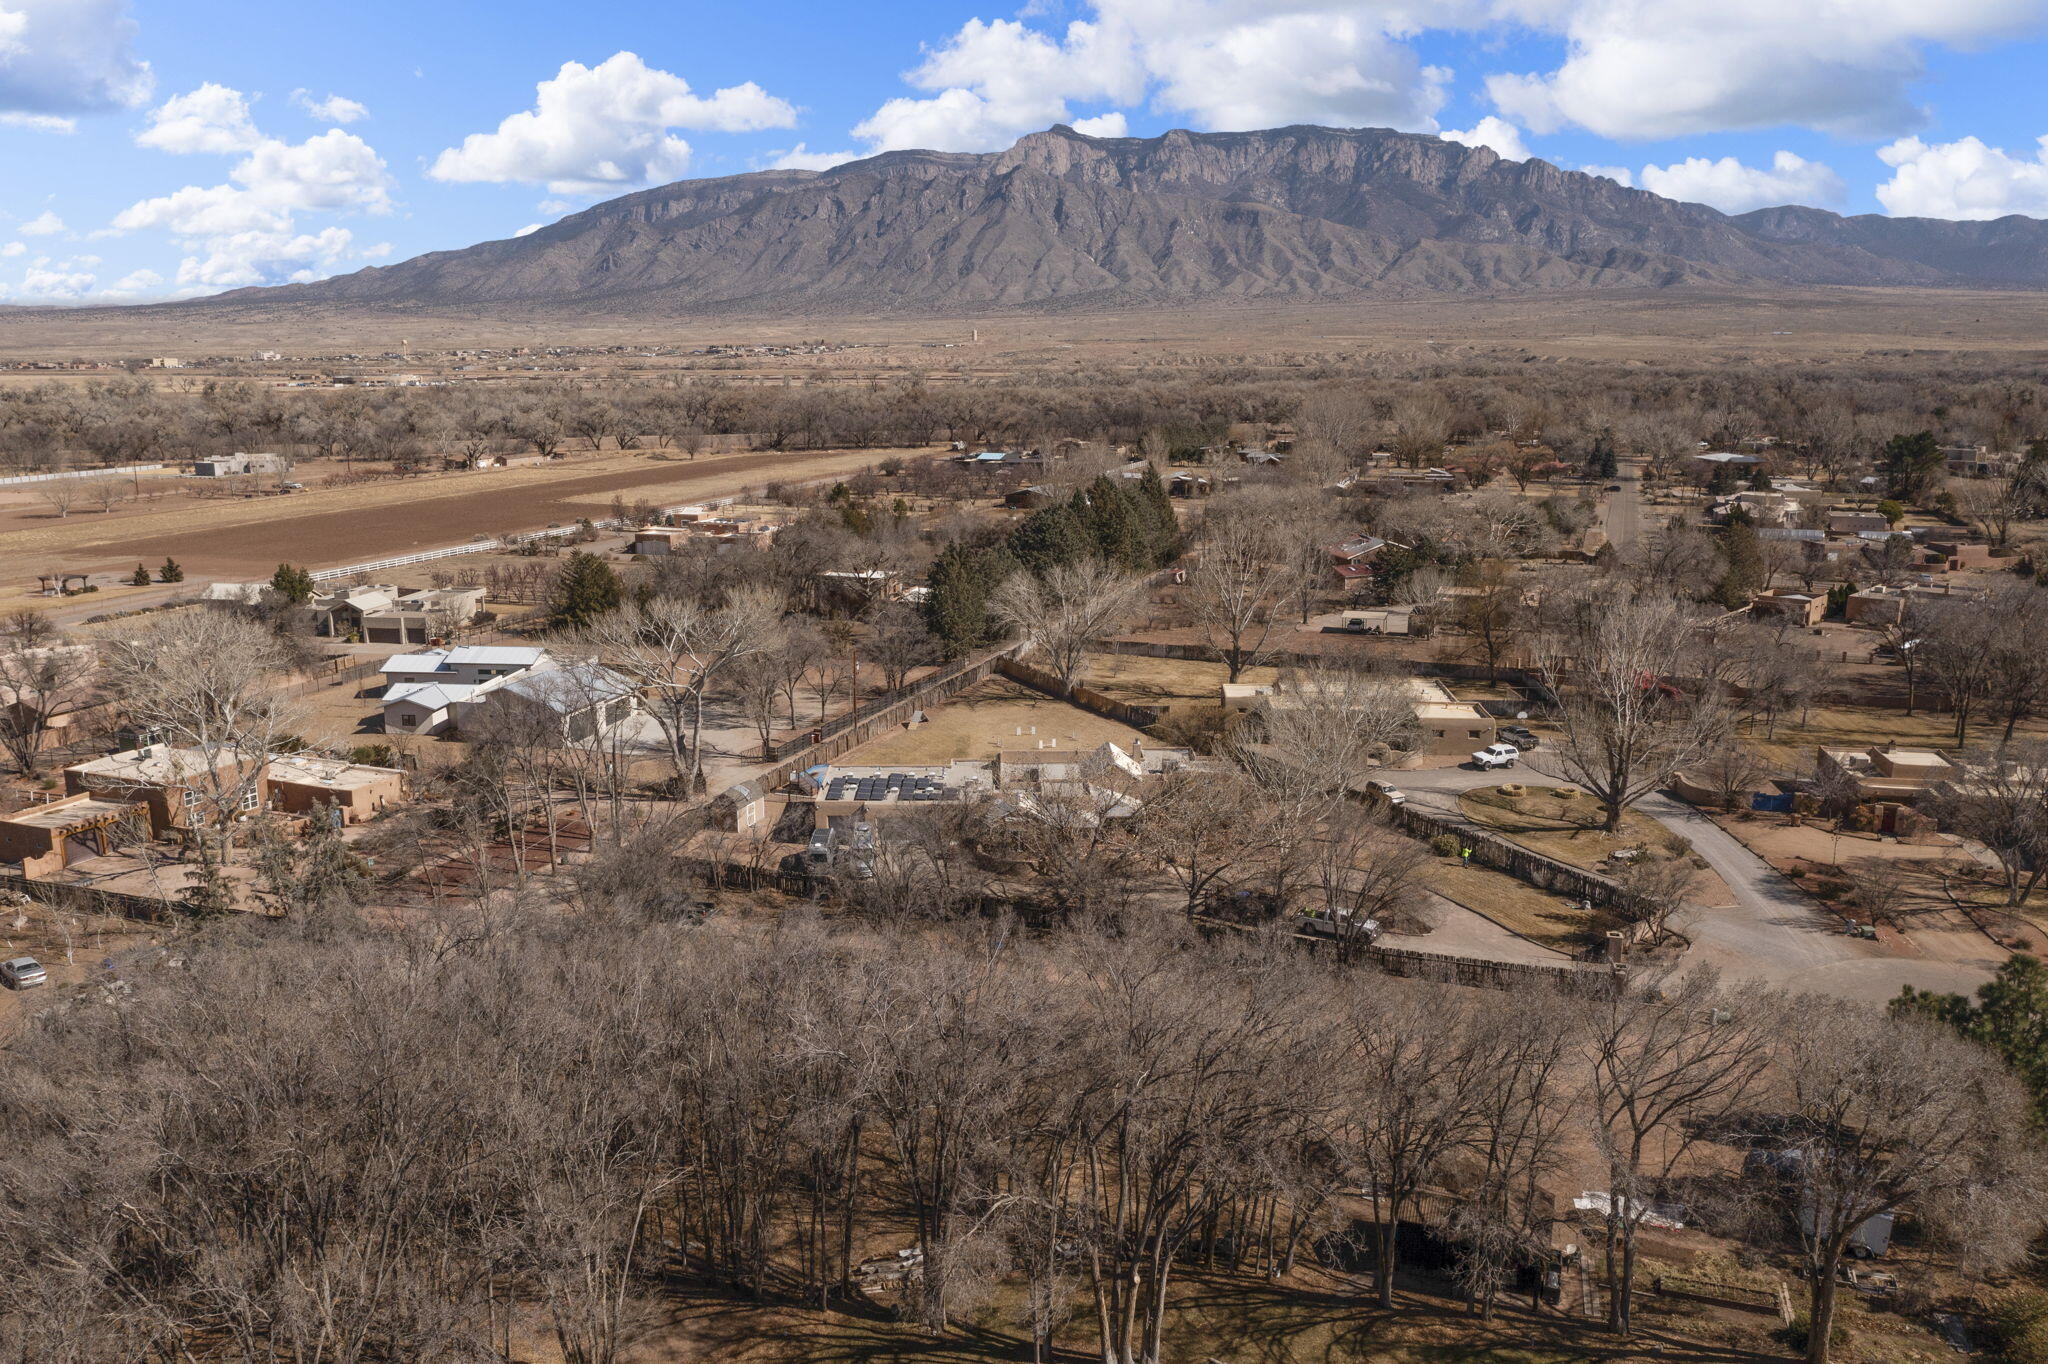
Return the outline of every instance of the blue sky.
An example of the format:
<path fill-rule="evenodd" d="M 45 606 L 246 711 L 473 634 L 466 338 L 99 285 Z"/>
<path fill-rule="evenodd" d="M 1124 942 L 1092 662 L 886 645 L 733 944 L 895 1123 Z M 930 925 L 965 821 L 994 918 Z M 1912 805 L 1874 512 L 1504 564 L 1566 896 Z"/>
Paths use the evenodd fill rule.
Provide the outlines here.
<path fill-rule="evenodd" d="M 1956 217 L 2048 216 L 2048 0 L 1031 0 L 1022 10 L 929 0 L 872 7 L 787 0 L 777 6 L 629 0 L 572 6 L 536 0 L 360 0 L 349 6 L 278 5 L 277 0 L 0 0 L 0 301 L 86 302 L 177 296 L 328 274 L 513 233 L 644 184 L 785 165 L 819 166 L 893 147 L 991 150 L 1057 120 L 1106 136 L 1316 122 L 1440 133 L 1734 211 L 1793 201 L 1844 211 Z"/>

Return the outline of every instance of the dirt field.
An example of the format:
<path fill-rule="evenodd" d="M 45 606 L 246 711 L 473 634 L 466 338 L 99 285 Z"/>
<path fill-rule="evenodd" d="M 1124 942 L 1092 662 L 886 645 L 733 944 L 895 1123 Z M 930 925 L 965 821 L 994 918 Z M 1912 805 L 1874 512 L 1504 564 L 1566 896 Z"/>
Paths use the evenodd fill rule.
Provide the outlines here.
<path fill-rule="evenodd" d="M 637 452 L 555 465 L 479 471 L 274 497 L 198 501 L 184 498 L 168 509 L 105 516 L 81 511 L 61 520 L 43 517 L 32 529 L 0 530 L 0 560 L 17 573 L 31 575 L 47 567 L 106 572 L 175 558 L 193 579 L 246 580 L 266 576 L 283 560 L 314 568 L 338 566 L 461 543 L 476 536 L 535 529 L 601 514 L 613 495 L 674 503 L 729 495 L 773 481 L 830 477 L 854 473 L 897 451 L 758 453 L 665 462 Z"/>
<path fill-rule="evenodd" d="M 926 725 L 884 736 L 841 757 L 842 764 L 930 764 L 962 759 L 986 759 L 1002 751 L 1033 750 L 1054 740 L 1063 749 L 1088 750 L 1108 740 L 1129 750 L 1145 740 L 1139 731 L 1055 700 L 1007 679 L 993 678 L 932 711 Z"/>
<path fill-rule="evenodd" d="M 1165 706 L 1171 709 L 1219 707 L 1221 689 L 1229 674 L 1222 663 L 1093 653 L 1087 657 L 1085 685 L 1118 700 L 1137 705 Z M 1271 667 L 1248 668 L 1240 681 L 1249 684 L 1271 684 L 1278 676 L 1278 670 Z"/>

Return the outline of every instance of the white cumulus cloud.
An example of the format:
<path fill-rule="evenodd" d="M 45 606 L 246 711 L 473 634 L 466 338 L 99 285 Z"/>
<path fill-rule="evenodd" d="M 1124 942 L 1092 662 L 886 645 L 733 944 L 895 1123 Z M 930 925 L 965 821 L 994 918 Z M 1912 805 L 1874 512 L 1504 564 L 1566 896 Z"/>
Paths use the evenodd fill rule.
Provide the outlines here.
<path fill-rule="evenodd" d="M 64 221 L 53 211 L 46 210 L 38 216 L 24 223 L 17 229 L 18 235 L 26 237 L 52 236 L 64 233 L 67 229 Z"/>
<path fill-rule="evenodd" d="M 14 296 L 23 300 L 58 302 L 74 301 L 86 295 L 97 281 L 97 276 L 89 270 L 77 268 L 76 263 L 68 261 L 53 261 L 46 257 L 38 257 L 26 267 L 20 286 L 14 291 Z"/>
<path fill-rule="evenodd" d="M 1947 143 L 1930 144 L 1909 136 L 1880 149 L 1878 156 L 1893 169 L 1892 177 L 1876 189 L 1877 198 L 1890 215 L 1986 220 L 2013 214 L 2048 218 L 2048 135 L 2039 139 L 2031 155 L 2016 156 L 1971 136 Z"/>
<path fill-rule="evenodd" d="M 1712 160 L 1698 156 L 1667 166 L 1646 165 L 1641 172 L 1642 187 L 1671 199 L 1704 203 L 1731 214 L 1786 204 L 1828 206 L 1840 203 L 1846 193 L 1843 180 L 1832 168 L 1783 150 L 1776 153 L 1769 168 L 1751 167 L 1730 156 Z"/>
<path fill-rule="evenodd" d="M 314 100 L 308 91 L 302 89 L 293 92 L 292 102 L 314 118 L 324 122 L 347 125 L 368 117 L 368 108 L 358 101 L 331 93 L 323 100 Z"/>
<path fill-rule="evenodd" d="M 1112 111 L 1097 116 L 1075 120 L 1071 125 L 1075 131 L 1088 136 L 1104 138 L 1121 138 L 1129 135 L 1127 116 L 1119 111 Z"/>
<path fill-rule="evenodd" d="M 516 231 L 511 235 L 515 238 L 523 238 L 541 230 L 546 225 L 541 223 L 532 223 Z"/>
<path fill-rule="evenodd" d="M 441 151 L 428 172 L 435 179 L 456 182 L 540 183 L 555 195 L 606 193 L 674 179 L 686 171 L 692 155 L 689 144 L 669 130 L 747 131 L 794 126 L 796 109 L 752 82 L 718 90 L 709 99 L 696 95 L 684 78 L 649 66 L 635 53 L 621 52 L 594 67 L 567 61 L 556 76 L 538 83 L 534 108 L 505 117 L 494 132 L 470 134 L 459 146 Z"/>
<path fill-rule="evenodd" d="M 1487 147 L 1505 159 L 1517 161 L 1528 161 L 1533 155 L 1526 145 L 1521 129 L 1496 116 L 1485 116 L 1472 129 L 1463 131 L 1446 130 L 1438 134 L 1444 139 L 1475 147 Z"/>
<path fill-rule="evenodd" d="M 0 244 L 0 258 L 8 258 L 17 257 L 27 253 L 28 248 L 24 243 L 16 241 Z"/>
<path fill-rule="evenodd" d="M 1625 187 L 1635 187 L 1634 173 L 1628 167 L 1601 165 L 1584 165 L 1578 168 L 1587 174 L 1610 179 Z"/>
<path fill-rule="evenodd" d="M 35 114 L 7 111 L 0 111 L 0 126 L 24 128 L 35 131 L 64 134 L 74 133 L 78 127 L 73 117 L 44 114 Z"/>
<path fill-rule="evenodd" d="M 1069 122 L 1072 103 L 1146 104 L 1205 130 L 1241 130 L 1297 123 L 1386 126 L 1433 132 L 1451 72 L 1423 64 L 1405 38 L 1425 26 L 1458 26 L 1481 14 L 1481 0 L 1439 0 L 1430 4 L 1386 0 L 1095 0 L 1092 16 L 1051 34 L 1016 20 L 969 20 L 904 78 L 924 96 L 892 98 L 853 130 L 874 149 L 988 150 L 1055 122 Z M 1074 124 L 1091 135 L 1121 135 L 1127 127 L 1121 108 Z"/>
<path fill-rule="evenodd" d="M 353 233 L 335 225 L 305 231 L 298 221 L 305 214 L 359 213 L 382 214 L 392 211 L 391 180 L 384 162 L 359 136 L 335 127 L 296 144 L 263 135 L 248 116 L 248 102 L 238 91 L 211 85 L 167 101 L 136 140 L 142 145 L 177 153 L 241 154 L 221 184 L 192 185 L 130 205 L 112 219 L 112 233 L 159 229 L 178 239 L 190 253 L 180 264 L 177 281 L 188 289 L 232 287 L 311 277 L 364 253 L 353 250 Z"/>
<path fill-rule="evenodd" d="M 150 114 L 150 126 L 135 137 L 138 145 L 175 154 L 230 154 L 252 149 L 263 140 L 251 118 L 248 101 L 240 91 L 209 82 L 186 94 L 172 96 Z"/>
<path fill-rule="evenodd" d="M 858 158 L 864 154 L 851 150 L 832 152 L 811 152 L 805 143 L 800 142 L 788 150 L 771 151 L 767 154 L 766 169 L 794 169 L 822 171 Z"/>
<path fill-rule="evenodd" d="M 155 289 L 164 282 L 163 277 L 154 270 L 144 268 L 135 270 L 112 285 L 100 290 L 100 297 L 114 299 L 131 298 Z"/>
<path fill-rule="evenodd" d="M 1542 134 L 1570 123 L 1614 139 L 1656 139 L 1725 129 L 1799 125 L 1855 136 L 1898 134 L 1922 121 L 1911 87 L 1923 75 L 1926 49 L 1935 46 L 1969 47 L 2039 26 L 2044 17 L 2042 0 L 1811 0 L 1655 0 L 1491 0 L 1497 20 L 1523 23 L 1564 38 L 1566 57 L 1554 71 L 1489 76 L 1488 91 L 1502 114 Z"/>
<path fill-rule="evenodd" d="M 147 101 L 153 85 L 150 68 L 132 52 L 135 29 L 128 0 L 5 0 L 0 5 L 0 112 L 55 119 L 132 107 Z M 52 129 L 54 124 L 30 124 Z"/>

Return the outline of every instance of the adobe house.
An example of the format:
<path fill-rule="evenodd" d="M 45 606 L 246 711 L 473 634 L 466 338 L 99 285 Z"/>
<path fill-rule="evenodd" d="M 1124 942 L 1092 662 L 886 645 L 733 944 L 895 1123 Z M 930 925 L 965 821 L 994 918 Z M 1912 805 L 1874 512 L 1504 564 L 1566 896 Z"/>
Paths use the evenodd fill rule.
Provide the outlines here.
<path fill-rule="evenodd" d="M 24 876 L 31 880 L 53 875 L 76 861 L 112 853 L 124 846 L 147 841 L 150 835 L 148 808 L 140 802 L 111 799 L 87 792 L 62 797 L 45 804 L 0 817 L 0 863 L 19 865 Z"/>
<path fill-rule="evenodd" d="M 1819 748 L 1817 752 L 1817 770 L 1823 777 L 1840 776 L 1854 781 L 1858 800 L 1910 804 L 1956 775 L 1957 767 L 1937 751 L 1883 745 L 1863 750 Z"/>
<path fill-rule="evenodd" d="M 1819 626 L 1825 614 L 1826 597 L 1794 592 L 1777 591 L 1760 594 L 1750 604 L 1750 614 L 1758 618 L 1775 616 L 1790 618 L 1797 624 L 1807 627 Z"/>
<path fill-rule="evenodd" d="M 331 808 L 343 824 L 357 824 L 388 808 L 404 802 L 404 774 L 396 769 L 354 763 L 309 753 L 273 755 L 264 773 L 262 795 L 266 807 L 287 814 L 310 814 Z"/>

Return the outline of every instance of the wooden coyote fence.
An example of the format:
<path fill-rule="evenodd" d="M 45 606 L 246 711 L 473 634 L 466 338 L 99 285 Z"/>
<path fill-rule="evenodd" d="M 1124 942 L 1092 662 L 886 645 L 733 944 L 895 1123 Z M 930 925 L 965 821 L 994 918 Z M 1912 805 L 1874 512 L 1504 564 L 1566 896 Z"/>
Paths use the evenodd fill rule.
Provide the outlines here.
<path fill-rule="evenodd" d="M 1063 689 L 1057 676 L 1012 657 L 997 660 L 996 671 L 1005 677 L 1080 708 L 1141 730 L 1157 723 L 1169 713 L 1165 708 L 1134 705 L 1119 701 L 1084 685 L 1078 685 L 1070 691 Z"/>
<path fill-rule="evenodd" d="M 1581 899 L 1634 920 L 1644 917 L 1631 893 L 1609 878 L 1534 851 L 1448 815 L 1434 814 L 1409 803 L 1392 807 L 1390 817 L 1396 828 L 1426 840 L 1445 834 L 1457 840 L 1462 848 L 1471 848 L 1473 862 L 1507 874 L 1547 891 Z"/>
<path fill-rule="evenodd" d="M 0 869 L 0 892 L 13 891 L 41 903 L 89 914 L 106 914 L 153 922 L 179 912 L 179 906 L 170 900 L 105 890 L 68 883 L 31 880 L 9 869 Z"/>
<path fill-rule="evenodd" d="M 776 767 L 744 783 L 763 791 L 775 791 L 804 769 L 826 762 L 908 722 L 918 711 L 979 684 L 995 672 L 1001 660 L 1012 656 L 1022 645 L 1011 644 L 974 658 L 963 660 L 890 697 L 880 698 L 814 731 L 822 736 L 814 742 L 808 737 L 776 751 Z"/>

